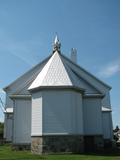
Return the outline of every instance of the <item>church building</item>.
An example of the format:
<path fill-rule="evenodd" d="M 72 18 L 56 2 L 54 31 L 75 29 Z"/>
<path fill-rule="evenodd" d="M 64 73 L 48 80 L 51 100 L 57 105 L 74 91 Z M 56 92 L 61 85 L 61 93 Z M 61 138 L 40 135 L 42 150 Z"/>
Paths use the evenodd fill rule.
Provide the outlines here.
<path fill-rule="evenodd" d="M 6 93 L 6 107 L 5 120 L 4 137 L 8 142 L 12 142 L 13 147 L 17 149 L 31 149 L 32 153 L 38 154 L 47 153 L 61 152 L 80 153 L 86 151 L 92 151 L 101 149 L 108 145 L 112 144 L 113 133 L 111 109 L 110 97 L 110 93 L 111 87 L 100 80 L 77 64 L 76 59 L 76 50 L 72 48 L 71 58 L 67 58 L 66 56 L 61 53 L 61 43 L 56 35 L 51 54 L 44 60 L 35 66 L 8 86 L 3 89 Z"/>

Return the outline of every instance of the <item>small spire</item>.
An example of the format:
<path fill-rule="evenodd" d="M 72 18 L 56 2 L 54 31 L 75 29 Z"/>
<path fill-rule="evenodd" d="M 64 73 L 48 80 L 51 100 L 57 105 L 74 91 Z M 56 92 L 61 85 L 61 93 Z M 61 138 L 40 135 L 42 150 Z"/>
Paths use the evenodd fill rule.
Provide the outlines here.
<path fill-rule="evenodd" d="M 72 48 L 71 51 L 71 60 L 75 63 L 77 63 L 77 50 L 74 48 Z"/>
<path fill-rule="evenodd" d="M 57 34 L 56 34 L 53 46 L 53 52 L 57 51 L 60 52 L 61 44 L 58 38 Z"/>

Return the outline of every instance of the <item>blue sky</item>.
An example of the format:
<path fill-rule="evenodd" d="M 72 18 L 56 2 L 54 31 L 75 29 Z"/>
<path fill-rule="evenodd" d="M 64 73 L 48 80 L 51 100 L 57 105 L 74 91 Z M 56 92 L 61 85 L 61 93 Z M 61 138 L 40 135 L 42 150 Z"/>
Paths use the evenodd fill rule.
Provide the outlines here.
<path fill-rule="evenodd" d="M 49 0 L 0 0 L 0 94 L 4 100 L 4 94 L 2 88 L 4 87 L 14 80 L 33 66 L 42 60 L 50 54 L 52 49 L 52 43 L 56 32 L 58 33 L 60 40 L 62 44 L 62 51 L 66 56 L 70 57 L 70 51 L 72 47 L 77 48 L 78 54 L 78 64 L 80 65 L 107 83 L 112 86 L 111 95 L 111 102 L 113 109 L 113 121 L 114 125 L 120 125 L 120 93 L 119 95 L 120 87 L 120 20 L 120 0 Z M 0 120 L 3 120 L 2 112 L 0 112 Z"/>

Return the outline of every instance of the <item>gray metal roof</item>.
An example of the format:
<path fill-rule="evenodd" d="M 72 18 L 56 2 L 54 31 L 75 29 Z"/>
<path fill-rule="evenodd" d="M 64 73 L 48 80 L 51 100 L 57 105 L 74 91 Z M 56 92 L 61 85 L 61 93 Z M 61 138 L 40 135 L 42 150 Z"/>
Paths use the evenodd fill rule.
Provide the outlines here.
<path fill-rule="evenodd" d="M 91 74 L 80 66 L 74 63 L 68 58 L 63 55 L 62 55 L 60 50 L 61 44 L 59 41 L 58 37 L 56 37 L 55 40 L 53 47 L 53 54 L 51 55 L 43 61 L 34 67 L 33 68 L 8 86 L 4 88 L 5 91 L 9 90 L 9 87 L 14 88 L 12 92 L 16 94 L 21 93 L 21 90 L 25 89 L 25 90 L 29 89 L 27 90 L 37 89 L 37 88 L 46 86 L 47 87 L 53 86 L 54 87 L 60 87 L 67 86 L 71 87 L 73 86 L 79 88 L 83 88 L 84 85 L 81 82 L 80 78 L 82 78 L 85 82 L 86 83 L 91 86 L 95 89 L 101 93 L 101 88 L 96 86 L 101 85 L 99 86 L 104 87 L 104 89 L 110 89 L 112 88 Z"/>

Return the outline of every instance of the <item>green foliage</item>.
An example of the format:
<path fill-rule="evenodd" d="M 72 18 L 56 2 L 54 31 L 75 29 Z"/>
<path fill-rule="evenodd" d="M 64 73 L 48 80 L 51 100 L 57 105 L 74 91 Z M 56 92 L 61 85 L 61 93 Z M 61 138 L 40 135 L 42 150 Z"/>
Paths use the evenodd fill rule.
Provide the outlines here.
<path fill-rule="evenodd" d="M 0 137 L 3 136 L 4 128 L 4 123 L 1 123 L 0 121 Z"/>
<path fill-rule="evenodd" d="M 115 130 L 114 131 L 114 132 L 118 132 L 119 130 L 119 126 L 116 126 Z"/>
<path fill-rule="evenodd" d="M 120 139 L 119 138 L 117 134 L 116 133 L 113 137 L 116 142 Z"/>
<path fill-rule="evenodd" d="M 116 142 L 119 140 L 119 134 L 118 133 L 120 129 L 119 130 L 119 126 L 116 126 L 116 127 L 113 131 L 114 136 L 113 137 Z"/>

